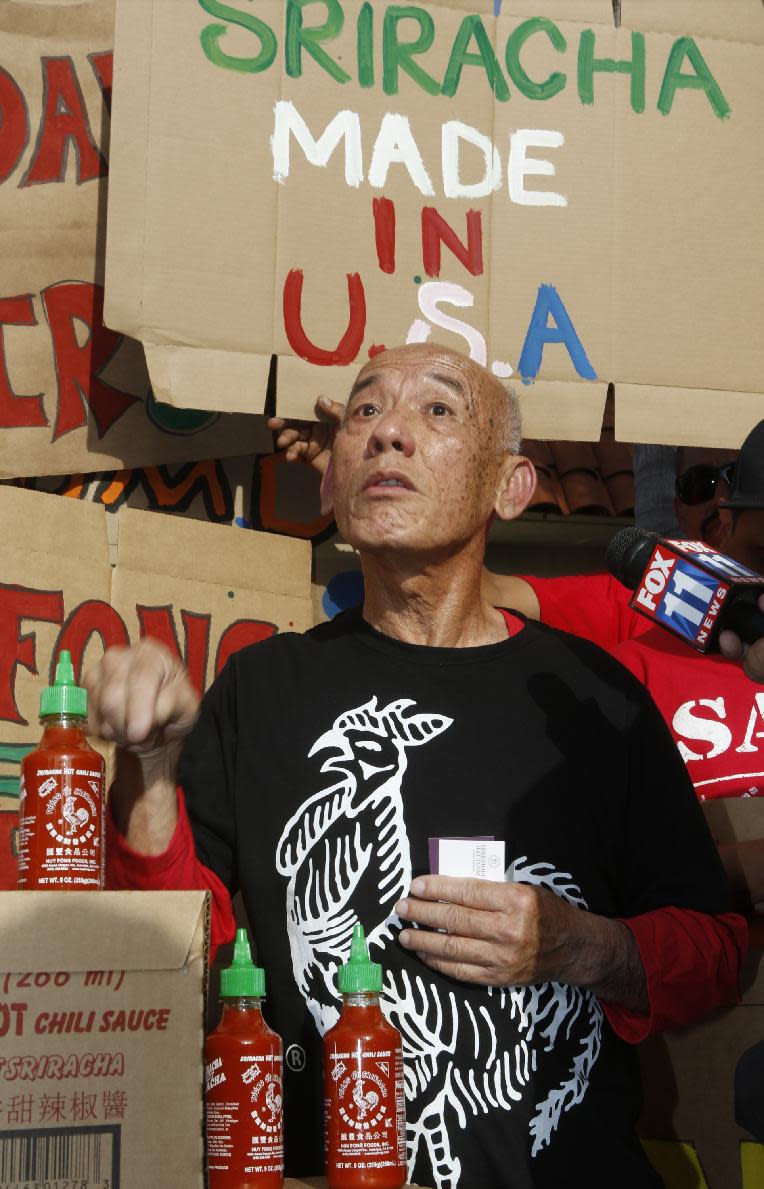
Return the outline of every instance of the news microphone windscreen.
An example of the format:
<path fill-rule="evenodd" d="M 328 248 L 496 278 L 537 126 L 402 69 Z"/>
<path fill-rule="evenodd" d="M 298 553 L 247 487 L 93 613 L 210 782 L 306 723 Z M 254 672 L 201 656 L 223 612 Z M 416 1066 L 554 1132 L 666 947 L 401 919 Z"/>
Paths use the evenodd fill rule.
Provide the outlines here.
<path fill-rule="evenodd" d="M 647 565 L 653 549 L 659 538 L 657 534 L 629 526 L 622 529 L 611 538 L 606 552 L 606 564 L 609 572 L 624 585 L 632 590 L 637 586 Z"/>

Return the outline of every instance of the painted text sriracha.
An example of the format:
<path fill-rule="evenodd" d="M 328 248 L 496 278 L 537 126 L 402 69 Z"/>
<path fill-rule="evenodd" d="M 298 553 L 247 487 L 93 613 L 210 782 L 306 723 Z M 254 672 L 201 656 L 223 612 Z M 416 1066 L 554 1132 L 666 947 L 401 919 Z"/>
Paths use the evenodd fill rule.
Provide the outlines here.
<path fill-rule="evenodd" d="M 22 761 L 18 870 L 18 887 L 33 890 L 101 890 L 104 885 L 103 825 L 105 764 L 102 756 L 89 745 L 84 733 L 87 711 L 87 691 L 75 685 L 70 653 L 64 649 L 59 654 L 54 683 L 43 691 L 40 704 L 40 717 L 45 728 L 39 747 Z"/>
<path fill-rule="evenodd" d="M 206 1126 L 208 1178 L 209 1189 L 280 1189 L 283 1184 L 283 1114 L 282 1043 L 280 1037 L 263 1021 L 261 1001 L 265 994 L 265 975 L 263 969 L 253 965 L 246 929 L 238 929 L 232 965 L 221 971 L 220 985 L 223 1013 L 219 1025 L 207 1040 L 205 1062 Z"/>
<path fill-rule="evenodd" d="M 362 925 L 355 926 L 349 960 L 338 972 L 338 987 L 343 996 L 343 1009 L 339 1021 L 324 1037 L 324 1081 L 326 1173 L 329 1189 L 398 1189 L 406 1183 L 406 1132 L 401 1034 L 384 1018 L 378 1001 L 382 986 L 382 967 L 369 959 Z"/>

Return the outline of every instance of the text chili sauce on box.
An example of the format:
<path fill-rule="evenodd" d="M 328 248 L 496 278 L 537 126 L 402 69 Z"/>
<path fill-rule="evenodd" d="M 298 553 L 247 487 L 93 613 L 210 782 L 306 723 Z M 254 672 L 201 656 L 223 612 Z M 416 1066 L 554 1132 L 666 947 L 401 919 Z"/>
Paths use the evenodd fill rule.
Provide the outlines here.
<path fill-rule="evenodd" d="M 75 684 L 70 652 L 62 650 L 59 656 L 53 684 L 42 691 L 39 716 L 45 729 L 39 746 L 22 760 L 19 821 L 18 888 L 32 890 L 101 890 L 104 886 L 104 863 L 103 840 L 105 764 L 103 758 L 88 742 L 84 732 L 87 715 L 87 691 Z"/>
<path fill-rule="evenodd" d="M 381 965 L 370 962 L 363 929 L 358 923 L 354 930 L 349 961 L 338 970 L 337 983 L 344 1000 L 340 1019 L 324 1037 L 325 1156 L 328 1189 L 400 1189 L 407 1180 L 405 1111 L 402 1044 L 399 1032 L 384 1018 L 378 998 L 383 986 Z"/>

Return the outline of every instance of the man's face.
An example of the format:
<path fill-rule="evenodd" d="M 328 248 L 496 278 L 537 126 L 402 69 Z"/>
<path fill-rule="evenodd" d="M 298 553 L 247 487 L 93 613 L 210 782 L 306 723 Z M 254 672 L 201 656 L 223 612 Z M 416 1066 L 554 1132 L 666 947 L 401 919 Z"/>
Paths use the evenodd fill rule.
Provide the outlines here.
<path fill-rule="evenodd" d="M 724 551 L 736 560 L 756 572 L 764 575 L 764 509 L 743 509 L 736 513 Z M 724 514 L 732 520 L 731 510 L 726 510 Z"/>
<path fill-rule="evenodd" d="M 376 357 L 361 370 L 351 393 L 331 457 L 334 510 L 340 532 L 353 546 L 371 553 L 390 550 L 423 554 L 452 551 L 483 531 L 490 516 L 505 455 L 496 447 L 504 428 L 505 394 L 494 379 L 474 362 L 444 348 L 419 344 L 392 350 Z"/>
<path fill-rule="evenodd" d="M 708 487 L 708 498 L 689 503 L 676 499 L 675 506 L 680 538 L 690 540 L 702 540 L 718 549 L 724 547 L 725 531 L 719 516 L 718 500 L 729 497 L 729 486 L 723 478 L 718 477 L 718 469 L 733 459 L 735 452 L 703 448 L 680 447 L 677 453 L 677 476 L 684 475 L 693 468 L 702 468 L 697 482 L 692 485 L 698 496 L 704 484 L 699 480 L 704 473 L 709 477 L 704 485 Z"/>

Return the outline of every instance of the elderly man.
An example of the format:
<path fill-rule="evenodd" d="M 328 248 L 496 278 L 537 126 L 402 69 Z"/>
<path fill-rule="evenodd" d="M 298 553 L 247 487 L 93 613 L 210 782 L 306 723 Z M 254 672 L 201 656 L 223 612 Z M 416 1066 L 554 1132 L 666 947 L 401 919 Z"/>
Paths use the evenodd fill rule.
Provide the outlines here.
<path fill-rule="evenodd" d="M 680 758 L 654 705 L 637 681 L 596 647 L 493 607 L 480 595 L 483 552 L 489 521 L 519 515 L 533 492 L 533 467 L 517 453 L 520 429 L 514 403 L 497 380 L 469 359 L 432 345 L 414 345 L 377 356 L 361 370 L 350 396 L 324 482 L 342 534 L 362 555 L 365 605 L 303 635 L 285 634 L 234 655 L 204 700 L 198 720 L 190 684 L 171 655 L 149 640 L 129 650 L 110 650 L 90 679 L 94 728 L 121 746 L 112 800 L 111 879 L 117 886 L 207 886 L 214 892 L 217 939 L 232 935 L 229 893 L 241 888 L 271 991 L 269 1019 L 285 1041 L 287 1172 L 315 1172 L 321 1163 L 320 1036 L 338 1016 L 335 971 L 347 954 L 354 923 L 363 922 L 374 958 L 385 966 L 385 1011 L 404 1036 L 410 1178 L 438 1189 L 555 1189 L 572 1183 L 591 1189 L 645 1189 L 659 1184 L 633 1133 L 640 1098 L 629 1042 L 685 1022 L 734 996 L 745 926 L 728 908 L 724 876 Z M 428 837 L 465 835 L 505 839 L 510 863 L 502 883 L 427 875 Z"/>

